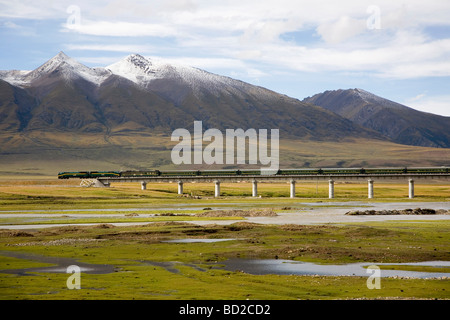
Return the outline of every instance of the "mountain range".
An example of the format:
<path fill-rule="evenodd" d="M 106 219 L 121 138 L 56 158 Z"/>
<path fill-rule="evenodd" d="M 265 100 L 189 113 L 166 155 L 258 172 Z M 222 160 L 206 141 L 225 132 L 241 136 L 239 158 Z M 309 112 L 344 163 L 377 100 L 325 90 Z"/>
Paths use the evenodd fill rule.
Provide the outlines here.
<path fill-rule="evenodd" d="M 195 68 L 132 54 L 106 67 L 90 68 L 61 52 L 32 71 L 6 70 L 0 72 L 0 161 L 3 165 L 27 162 L 50 159 L 58 163 L 64 162 L 69 166 L 75 158 L 86 164 L 88 160 L 110 163 L 112 167 L 131 168 L 143 168 L 160 165 L 170 165 L 170 135 L 177 127 L 192 130 L 194 121 L 203 121 L 204 130 L 211 128 L 222 130 L 232 128 L 279 129 L 281 139 L 286 141 L 336 143 L 358 139 L 364 139 L 377 143 L 394 143 L 430 147 L 450 148 L 450 118 L 425 113 L 395 103 L 359 89 L 328 91 L 300 101 L 264 88 Z M 298 159 L 294 155 L 300 151 L 292 147 L 286 158 Z M 312 161 L 302 161 L 310 165 Z M 308 158 L 314 156 L 302 154 Z"/>
<path fill-rule="evenodd" d="M 286 135 L 316 139 L 345 137 L 356 134 L 369 137 L 375 134 L 323 108 L 311 105 L 269 90 L 226 77 L 209 73 L 195 68 L 171 64 L 163 61 L 150 60 L 136 54 L 132 54 L 120 61 L 104 68 L 88 68 L 61 52 L 37 69 L 28 72 L 22 71 L 0 71 L 0 88 L 2 108 L 0 110 L 0 129 L 21 132 L 27 132 L 39 130 L 51 131 L 103 133 L 107 136 L 125 132 L 162 132 L 169 133 L 178 128 L 192 128 L 194 120 L 201 120 L 206 128 L 263 128 L 267 129 L 278 128 Z"/>

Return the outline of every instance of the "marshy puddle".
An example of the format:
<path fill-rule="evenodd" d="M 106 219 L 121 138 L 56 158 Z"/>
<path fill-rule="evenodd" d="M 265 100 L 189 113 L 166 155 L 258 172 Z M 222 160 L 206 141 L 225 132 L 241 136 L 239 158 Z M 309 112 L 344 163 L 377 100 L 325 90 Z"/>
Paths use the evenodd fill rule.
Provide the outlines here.
<path fill-rule="evenodd" d="M 140 260 L 136 262 L 138 262 L 145 265 L 148 265 L 156 267 L 161 267 L 172 273 L 178 274 L 180 272 L 177 267 L 178 266 L 187 266 L 195 269 L 202 272 L 206 271 L 205 269 L 201 268 L 194 264 L 184 263 L 183 263 L 176 261 L 159 262 L 155 261 L 144 260 Z"/>
<path fill-rule="evenodd" d="M 197 239 L 193 238 L 191 239 L 178 239 L 161 241 L 161 242 L 166 243 L 212 243 L 226 241 L 230 241 L 235 240 L 237 239 Z"/>
<path fill-rule="evenodd" d="M 35 254 L 4 251 L 0 251 L 0 256 L 4 256 L 52 264 L 56 266 L 41 267 L 17 269 L 10 269 L 0 270 L 1 273 L 15 274 L 20 275 L 34 275 L 30 272 L 47 273 L 66 273 L 68 267 L 72 265 L 76 265 L 79 267 L 81 272 L 89 274 L 105 274 L 115 272 L 115 267 L 112 265 L 83 263 L 71 258 L 53 257 L 46 256 Z"/>
<path fill-rule="evenodd" d="M 231 259 L 220 263 L 224 265 L 224 269 L 230 271 L 242 271 L 249 274 L 256 275 L 274 274 L 279 275 L 311 275 L 334 276 L 361 276 L 365 277 L 369 276 L 373 273 L 366 268 L 373 265 L 380 266 L 386 265 L 423 266 L 450 267 L 450 261 L 433 261 L 418 263 L 356 263 L 340 265 L 331 265 L 319 264 L 289 260 L 275 259 Z M 379 271 L 381 277 L 399 277 L 422 278 L 427 278 L 450 277 L 450 273 L 436 272 L 423 272 L 399 270 L 387 270 L 383 269 Z"/>

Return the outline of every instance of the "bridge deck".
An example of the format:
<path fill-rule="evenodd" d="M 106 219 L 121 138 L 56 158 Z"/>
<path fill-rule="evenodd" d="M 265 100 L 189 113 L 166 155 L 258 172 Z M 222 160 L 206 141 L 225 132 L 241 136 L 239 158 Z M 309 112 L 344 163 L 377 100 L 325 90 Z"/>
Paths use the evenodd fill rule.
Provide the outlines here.
<path fill-rule="evenodd" d="M 450 173 L 407 173 L 405 174 L 329 174 L 289 175 L 249 175 L 229 176 L 225 175 L 211 176 L 166 176 L 144 177 L 99 177 L 96 179 L 107 183 L 112 182 L 174 182 L 178 181 L 187 182 L 212 182 L 216 181 L 225 182 L 260 181 L 315 181 L 320 180 L 324 181 L 333 180 L 367 180 L 371 179 L 376 180 L 382 179 L 387 180 L 416 179 L 429 179 L 450 180 Z"/>

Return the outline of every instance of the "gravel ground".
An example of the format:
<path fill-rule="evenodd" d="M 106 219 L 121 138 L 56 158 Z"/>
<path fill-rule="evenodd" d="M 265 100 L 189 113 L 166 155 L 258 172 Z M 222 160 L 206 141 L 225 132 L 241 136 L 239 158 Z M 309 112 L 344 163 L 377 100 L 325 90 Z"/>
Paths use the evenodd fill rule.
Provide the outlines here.
<path fill-rule="evenodd" d="M 304 205 L 313 205 L 313 208 L 306 210 L 296 210 L 279 213 L 275 216 L 245 217 L 246 221 L 255 223 L 266 224 L 301 224 L 305 225 L 310 224 L 345 223 L 371 221 L 406 220 L 450 220 L 450 215 L 446 214 L 418 215 L 345 215 L 346 212 L 354 210 L 397 210 L 421 208 L 434 209 L 436 210 L 441 209 L 450 210 L 450 202 L 413 202 L 391 203 L 337 202 L 332 203 L 328 202 L 322 203 L 301 203 Z M 10 225 L 0 226 L 0 229 L 11 229 L 15 230 L 26 229 L 34 229 L 51 227 L 66 226 L 71 225 L 63 223 L 59 224 L 19 225 Z M 204 221 L 193 221 L 189 223 L 201 225 L 214 224 L 231 224 L 237 222 L 242 222 L 242 220 L 218 220 L 216 221 L 206 220 Z M 119 226 L 142 225 L 150 223 L 148 222 L 128 222 L 126 223 L 111 223 L 109 224 Z M 99 217 L 118 216 L 113 214 L 89 214 L 89 217 Z M 82 214 L 70 214 L 70 218 L 79 217 L 85 217 L 88 215 Z M 31 217 L 35 214 L 27 212 L 26 216 Z M 49 214 L 36 214 L 41 217 Z M 96 224 L 81 224 L 84 225 L 97 225 Z M 6 217 L 6 214 L 2 214 L 1 217 Z M 12 217 L 15 214 L 7 214 Z M 338 207 L 328 207 L 334 205 Z M 138 215 L 142 217 L 146 215 Z"/>

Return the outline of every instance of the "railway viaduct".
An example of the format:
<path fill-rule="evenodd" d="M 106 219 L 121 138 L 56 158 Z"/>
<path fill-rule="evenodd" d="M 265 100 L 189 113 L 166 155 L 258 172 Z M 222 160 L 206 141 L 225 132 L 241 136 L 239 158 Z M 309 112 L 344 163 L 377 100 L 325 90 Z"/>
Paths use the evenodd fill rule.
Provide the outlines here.
<path fill-rule="evenodd" d="M 395 174 L 391 174 L 318 174 L 296 175 L 265 175 L 243 176 L 229 176 L 225 175 L 215 176 L 177 176 L 163 177 L 159 176 L 153 177 L 103 177 L 95 179 L 92 183 L 95 187 L 109 187 L 111 183 L 124 182 L 140 182 L 142 190 L 146 189 L 147 183 L 156 182 L 176 182 L 178 185 L 178 194 L 183 194 L 183 183 L 200 182 L 214 183 L 215 187 L 215 197 L 220 197 L 220 186 L 221 182 L 243 182 L 247 181 L 252 183 L 252 197 L 258 197 L 258 182 L 265 181 L 285 181 L 289 183 L 290 197 L 295 199 L 296 195 L 296 181 L 328 181 L 329 187 L 329 198 L 335 198 L 334 183 L 338 181 L 358 181 L 365 180 L 368 184 L 368 199 L 374 198 L 374 189 L 375 181 L 381 180 L 398 181 L 404 181 L 408 186 L 408 195 L 410 199 L 414 198 L 414 187 L 415 181 L 430 179 L 439 180 L 450 180 L 450 173 L 413 173 Z"/>

